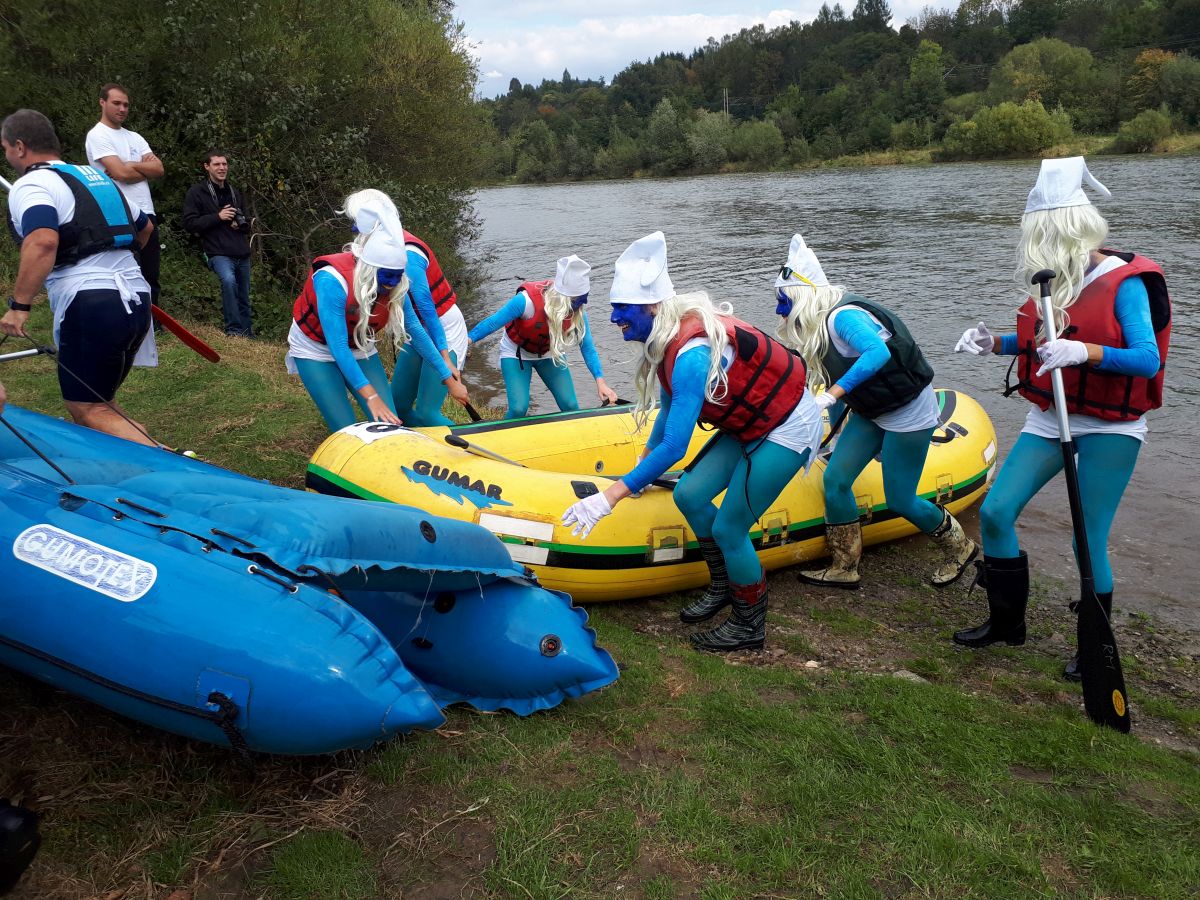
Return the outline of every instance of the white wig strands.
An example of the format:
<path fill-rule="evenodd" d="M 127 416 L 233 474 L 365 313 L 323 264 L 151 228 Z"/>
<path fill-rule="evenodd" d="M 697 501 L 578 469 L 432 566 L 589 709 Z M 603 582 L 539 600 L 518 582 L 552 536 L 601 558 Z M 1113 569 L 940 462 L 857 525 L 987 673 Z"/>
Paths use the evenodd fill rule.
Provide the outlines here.
<path fill-rule="evenodd" d="M 706 401 L 719 403 L 727 394 L 728 382 L 722 359 L 729 341 L 725 329 L 718 319 L 718 315 L 730 316 L 734 313 L 732 307 L 727 301 L 715 306 L 704 291 L 675 295 L 657 304 L 657 311 L 650 334 L 644 346 L 635 377 L 635 385 L 638 397 L 633 416 L 639 428 L 644 425 L 655 402 L 654 391 L 657 369 L 671 340 L 678 334 L 682 319 L 690 315 L 700 318 L 710 344 L 711 354 L 705 394 Z"/>
<path fill-rule="evenodd" d="M 1087 270 L 1091 264 L 1091 252 L 1102 245 L 1108 233 L 1108 223 L 1094 206 L 1090 204 L 1024 213 L 1021 220 L 1020 239 L 1017 249 L 1015 278 L 1026 294 L 1031 292 L 1030 278 L 1042 269 L 1051 269 L 1057 273 L 1051 284 L 1051 301 L 1055 311 L 1055 335 L 1060 334 L 1069 324 L 1069 315 L 1066 311 L 1079 297 Z M 1039 330 L 1038 337 L 1044 337 L 1044 328 Z"/>
<path fill-rule="evenodd" d="M 550 356 L 556 366 L 566 366 L 565 355 L 567 350 L 580 344 L 584 336 L 585 329 L 583 308 L 572 310 L 571 303 L 573 298 L 564 295 L 551 286 L 544 291 L 544 304 L 549 328 Z"/>
<path fill-rule="evenodd" d="M 377 267 L 367 264 L 357 257 L 372 232 L 356 234 L 353 241 L 343 246 L 343 252 L 352 252 L 356 258 L 352 287 L 359 306 L 359 318 L 354 330 L 354 345 L 361 350 L 366 350 L 376 340 L 368 321 L 378 295 Z M 406 274 L 397 286 L 392 289 L 389 299 L 390 308 L 387 329 L 391 335 L 396 351 L 400 351 L 408 338 L 404 319 L 403 300 L 411 285 Z M 385 192 L 372 188 L 367 188 L 349 195 L 338 213 L 345 215 L 353 222 L 357 220 L 358 213 L 364 206 L 369 205 L 389 211 L 399 217 L 395 204 Z"/>
<path fill-rule="evenodd" d="M 831 341 L 827 324 L 829 314 L 842 299 L 847 288 L 840 285 L 788 285 L 781 289 L 792 302 L 792 310 L 777 328 L 777 335 L 785 345 L 798 351 L 806 363 L 808 375 L 808 381 L 811 386 L 828 386 L 828 373 L 822 363 Z"/>

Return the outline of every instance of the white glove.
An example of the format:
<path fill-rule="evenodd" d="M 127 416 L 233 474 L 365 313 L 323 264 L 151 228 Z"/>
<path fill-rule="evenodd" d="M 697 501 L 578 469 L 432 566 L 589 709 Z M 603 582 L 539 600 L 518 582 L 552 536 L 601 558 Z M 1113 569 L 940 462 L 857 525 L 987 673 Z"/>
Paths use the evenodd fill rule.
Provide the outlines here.
<path fill-rule="evenodd" d="M 1037 352 L 1043 364 L 1035 374 L 1039 377 L 1052 370 L 1070 366 L 1080 365 L 1088 362 L 1088 352 L 1086 344 L 1080 341 L 1061 339 L 1055 339 L 1047 342 L 1038 348 Z"/>
<path fill-rule="evenodd" d="M 838 402 L 838 398 L 834 397 L 830 392 L 822 391 L 815 395 L 814 400 L 819 412 L 823 412 Z"/>
<path fill-rule="evenodd" d="M 580 500 L 568 508 L 562 516 L 562 523 L 567 526 L 573 526 L 572 535 L 586 540 L 591 531 L 600 520 L 612 512 L 612 507 L 602 491 Z"/>
<path fill-rule="evenodd" d="M 967 329 L 957 343 L 954 351 L 958 353 L 965 352 L 978 356 L 987 355 L 993 351 L 995 344 L 995 338 L 981 321 L 977 327 Z"/>

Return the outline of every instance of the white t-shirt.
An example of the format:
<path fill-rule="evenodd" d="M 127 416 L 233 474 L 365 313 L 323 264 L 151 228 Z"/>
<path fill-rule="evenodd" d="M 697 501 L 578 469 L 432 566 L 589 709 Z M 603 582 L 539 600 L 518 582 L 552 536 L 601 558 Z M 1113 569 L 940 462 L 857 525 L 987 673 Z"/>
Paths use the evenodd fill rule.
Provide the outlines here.
<path fill-rule="evenodd" d="M 113 129 L 99 121 L 88 133 L 85 142 L 85 151 L 89 164 L 102 171 L 106 171 L 100 161 L 104 157 L 115 156 L 125 163 L 140 162 L 145 154 L 152 151 L 147 142 L 137 133 L 124 128 Z M 135 204 L 148 215 L 154 216 L 155 212 L 148 181 L 141 181 L 130 184 L 114 179 L 118 187 L 130 203 Z"/>
<path fill-rule="evenodd" d="M 132 253 L 124 248 L 92 254 L 72 265 L 54 268 L 46 278 L 45 286 L 54 316 L 54 339 L 57 344 L 59 327 L 69 305 L 79 291 L 90 289 L 118 289 L 128 311 L 130 304 L 142 302 L 137 294 L 149 294 L 150 290 Z M 52 206 L 56 211 L 60 224 L 70 221 L 75 211 L 75 201 L 71 190 L 60 175 L 51 169 L 37 169 L 18 178 L 8 197 L 11 220 L 19 235 L 23 236 L 21 221 L 26 211 L 37 206 Z M 158 359 L 151 330 L 150 339 L 143 342 L 143 347 L 135 361 L 135 365 L 156 365 Z M 141 211 L 134 202 L 129 202 L 131 215 L 136 219 Z M 104 177 L 102 173 L 88 167 L 81 167 L 85 173 L 92 171 L 99 178 Z"/>

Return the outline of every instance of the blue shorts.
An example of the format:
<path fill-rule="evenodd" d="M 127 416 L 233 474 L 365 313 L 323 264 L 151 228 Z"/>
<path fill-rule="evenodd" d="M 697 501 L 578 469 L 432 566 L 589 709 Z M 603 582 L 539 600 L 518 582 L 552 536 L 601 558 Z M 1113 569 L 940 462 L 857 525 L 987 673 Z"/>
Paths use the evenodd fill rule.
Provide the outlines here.
<path fill-rule="evenodd" d="M 69 306 L 60 326 L 58 348 L 58 376 L 62 396 L 66 401 L 93 403 L 112 400 L 131 369 L 134 357 L 150 326 L 150 298 L 148 293 L 138 293 L 142 304 L 130 304 L 131 314 L 127 312 L 117 289 L 91 289 L 78 292 Z"/>

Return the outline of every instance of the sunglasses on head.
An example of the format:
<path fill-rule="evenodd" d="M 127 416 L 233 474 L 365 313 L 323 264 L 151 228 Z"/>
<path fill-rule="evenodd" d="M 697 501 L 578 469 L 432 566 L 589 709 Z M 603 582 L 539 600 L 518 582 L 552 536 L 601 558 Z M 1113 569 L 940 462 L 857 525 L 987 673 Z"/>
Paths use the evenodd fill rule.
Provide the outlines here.
<path fill-rule="evenodd" d="M 810 280 L 800 273 L 785 265 L 780 268 L 780 277 L 787 280 L 795 278 L 810 286 L 816 287 Z"/>

